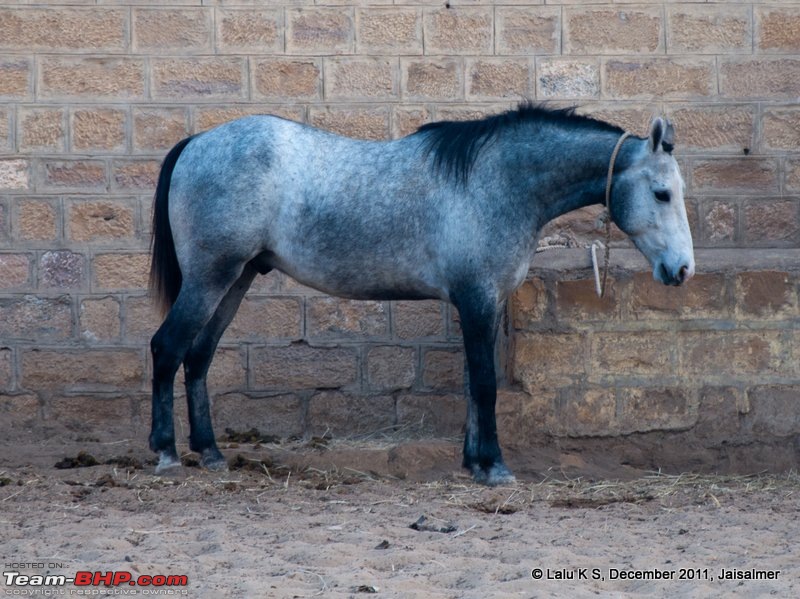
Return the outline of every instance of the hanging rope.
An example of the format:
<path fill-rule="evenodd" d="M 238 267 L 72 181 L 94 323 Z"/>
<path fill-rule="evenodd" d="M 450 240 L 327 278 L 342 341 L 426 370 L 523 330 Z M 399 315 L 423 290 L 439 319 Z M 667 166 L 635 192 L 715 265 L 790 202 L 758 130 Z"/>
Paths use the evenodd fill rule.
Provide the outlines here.
<path fill-rule="evenodd" d="M 626 131 L 621 135 L 614 148 L 609 163 L 605 193 L 605 212 L 603 216 L 605 227 L 605 243 L 593 242 L 590 249 L 595 278 L 595 285 L 596 291 L 599 297 L 603 298 L 606 290 L 610 261 L 611 225 L 610 201 L 614 169 L 616 160 L 623 143 L 632 133 Z M 604 245 L 604 265 L 601 283 L 596 254 L 596 245 Z"/>

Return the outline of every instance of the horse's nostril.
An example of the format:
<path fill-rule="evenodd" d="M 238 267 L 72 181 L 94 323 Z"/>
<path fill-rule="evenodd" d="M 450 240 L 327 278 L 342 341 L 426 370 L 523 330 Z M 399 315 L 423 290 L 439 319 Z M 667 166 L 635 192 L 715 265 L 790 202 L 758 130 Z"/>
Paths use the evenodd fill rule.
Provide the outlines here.
<path fill-rule="evenodd" d="M 689 270 L 687 266 L 685 265 L 679 269 L 678 276 L 678 280 L 681 284 L 687 280 Z"/>

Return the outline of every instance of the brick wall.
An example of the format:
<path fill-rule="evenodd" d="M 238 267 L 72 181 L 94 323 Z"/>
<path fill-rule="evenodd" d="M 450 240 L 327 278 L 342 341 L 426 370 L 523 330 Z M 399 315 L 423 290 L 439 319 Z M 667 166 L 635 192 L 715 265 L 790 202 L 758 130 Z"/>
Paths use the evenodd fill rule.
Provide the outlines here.
<path fill-rule="evenodd" d="M 709 457 L 692 456 L 693 462 L 719 463 L 719 452 L 729 457 L 754 444 L 777 443 L 781 466 L 797 467 L 796 448 L 791 439 L 800 433 L 800 331 L 798 327 L 798 293 L 800 289 L 800 251 L 700 250 L 696 256 L 704 271 L 683 288 L 666 288 L 653 280 L 642 257 L 634 250 L 616 250 L 615 269 L 605 298 L 597 298 L 582 250 L 567 250 L 533 271 L 510 304 L 510 328 L 514 344 L 508 369 L 511 378 L 520 384 L 501 393 L 501 420 L 509 439 L 531 444 L 546 438 L 562 439 L 669 432 L 684 450 L 713 450 Z M 747 460 L 765 469 L 777 466 L 775 454 Z M 663 436 L 651 436 L 651 454 L 664 457 Z M 653 459 L 649 467 L 664 465 Z"/>
<path fill-rule="evenodd" d="M 421 3 L 411 0 L 319 3 L 176 0 L 156 4 L 146 1 L 46 0 L 0 4 L 0 410 L 15 422 L 146 421 L 150 368 L 146 342 L 158 324 L 146 296 L 150 204 L 160 159 L 177 140 L 243 114 L 269 112 L 354 136 L 378 140 L 407 134 L 428 120 L 474 117 L 507 108 L 522 98 L 573 105 L 642 134 L 653 113 L 669 114 L 677 125 L 677 154 L 688 186 L 688 205 L 697 247 L 706 248 L 697 279 L 677 300 L 641 275 L 619 270 L 610 300 L 599 303 L 589 294 L 582 257 L 563 262 L 557 249 L 539 257 L 539 266 L 561 265 L 531 279 L 515 298 L 508 347 L 509 385 L 520 385 L 528 410 L 544 410 L 535 430 L 555 435 L 594 435 L 701 426 L 705 405 L 734 405 L 741 415 L 760 402 L 789 406 L 797 394 L 797 277 L 784 262 L 800 241 L 800 2 L 598 2 Z M 451 309 L 436 302 L 350 302 L 324 297 L 274 273 L 258 280 L 223 342 L 211 372 L 219 423 L 295 434 L 332 428 L 337 434 L 412 424 L 439 434 L 458 433 L 462 419 L 460 331 Z M 578 246 L 597 236 L 595 209 L 585 209 L 551 224 L 546 235 Z M 749 299 L 761 286 L 787 294 L 764 314 L 752 314 Z"/>

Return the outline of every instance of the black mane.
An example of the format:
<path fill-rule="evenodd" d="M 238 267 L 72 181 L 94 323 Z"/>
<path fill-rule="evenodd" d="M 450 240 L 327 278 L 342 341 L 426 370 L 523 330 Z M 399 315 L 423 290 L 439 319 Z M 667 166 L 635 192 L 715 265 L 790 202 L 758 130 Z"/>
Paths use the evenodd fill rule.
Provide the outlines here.
<path fill-rule="evenodd" d="M 424 124 L 413 135 L 425 134 L 424 143 L 426 151 L 434 153 L 434 166 L 447 176 L 452 176 L 465 184 L 481 149 L 504 130 L 526 123 L 554 124 L 579 129 L 590 129 L 596 131 L 605 131 L 622 134 L 623 129 L 590 117 L 576 114 L 574 107 L 559 109 L 548 108 L 528 102 L 523 102 L 515 109 L 477 120 L 463 121 L 442 121 Z"/>

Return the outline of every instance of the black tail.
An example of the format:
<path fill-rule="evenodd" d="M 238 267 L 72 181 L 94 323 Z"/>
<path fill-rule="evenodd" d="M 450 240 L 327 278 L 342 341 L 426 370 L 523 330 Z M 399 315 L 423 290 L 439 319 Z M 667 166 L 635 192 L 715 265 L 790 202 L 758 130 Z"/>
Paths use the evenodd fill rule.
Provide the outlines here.
<path fill-rule="evenodd" d="M 180 291 L 182 283 L 182 274 L 177 259 L 169 218 L 169 189 L 173 170 L 178 159 L 185 147 L 194 137 L 189 137 L 177 143 L 165 157 L 161 169 L 154 198 L 151 246 L 152 254 L 150 276 L 150 291 L 154 301 L 164 315 L 174 303 Z"/>

